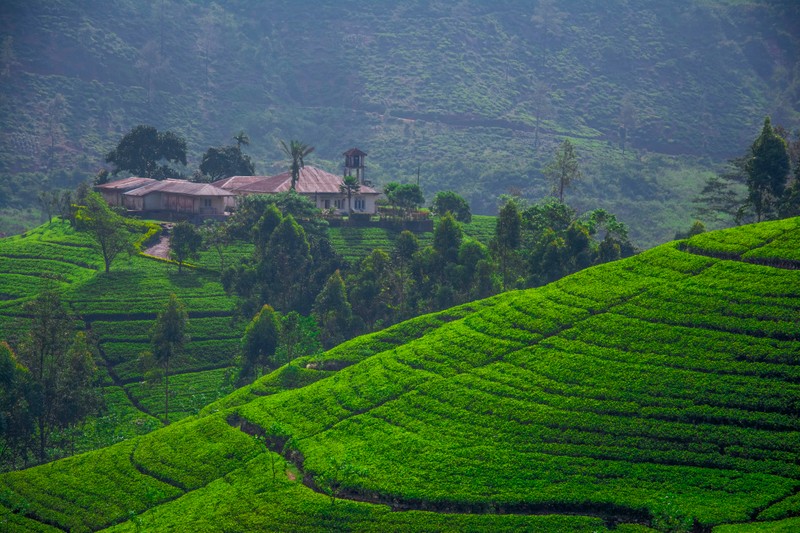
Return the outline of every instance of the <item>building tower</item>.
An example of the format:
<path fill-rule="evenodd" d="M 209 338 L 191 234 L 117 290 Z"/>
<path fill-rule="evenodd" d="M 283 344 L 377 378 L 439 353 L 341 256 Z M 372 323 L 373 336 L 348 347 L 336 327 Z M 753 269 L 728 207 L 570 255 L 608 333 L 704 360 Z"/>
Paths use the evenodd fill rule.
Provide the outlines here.
<path fill-rule="evenodd" d="M 357 177 L 360 184 L 367 186 L 371 183 L 364 177 L 365 165 L 364 161 L 367 154 L 357 148 L 353 148 L 343 153 L 345 158 L 344 167 L 344 176 L 353 175 Z"/>

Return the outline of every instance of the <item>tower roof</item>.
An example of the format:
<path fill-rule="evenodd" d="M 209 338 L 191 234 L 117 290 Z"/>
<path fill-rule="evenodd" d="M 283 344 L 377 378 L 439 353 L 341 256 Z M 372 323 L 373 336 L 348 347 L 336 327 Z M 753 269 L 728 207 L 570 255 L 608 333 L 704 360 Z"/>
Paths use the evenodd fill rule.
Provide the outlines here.
<path fill-rule="evenodd" d="M 354 147 L 343 153 L 344 156 L 367 156 L 368 154 L 362 151 L 355 147 Z"/>

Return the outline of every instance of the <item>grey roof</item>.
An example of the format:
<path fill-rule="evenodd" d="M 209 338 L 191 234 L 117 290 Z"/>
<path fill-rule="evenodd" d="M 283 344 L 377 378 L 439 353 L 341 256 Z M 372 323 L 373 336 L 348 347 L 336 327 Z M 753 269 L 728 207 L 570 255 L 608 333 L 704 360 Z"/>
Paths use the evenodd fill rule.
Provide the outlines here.
<path fill-rule="evenodd" d="M 222 189 L 212 184 L 191 182 L 184 180 L 167 179 L 162 181 L 156 181 L 130 191 L 123 193 L 127 196 L 141 197 L 154 192 L 161 192 L 188 196 L 203 197 L 227 197 L 234 196 L 234 193 Z"/>
<path fill-rule="evenodd" d="M 142 177 L 129 177 L 123 179 L 110 182 L 100 185 L 95 186 L 95 189 L 99 191 L 121 191 L 123 192 L 135 189 L 157 181 L 155 179 Z"/>
<path fill-rule="evenodd" d="M 235 176 L 216 181 L 212 185 L 240 194 L 276 193 L 289 191 L 291 187 L 291 173 L 288 171 L 274 176 Z M 337 194 L 341 192 L 340 188 L 343 178 L 313 166 L 308 165 L 300 169 L 300 174 L 296 186 L 296 192 L 303 194 Z M 379 195 L 380 193 L 374 189 L 362 184 L 357 194 L 364 195 Z"/>

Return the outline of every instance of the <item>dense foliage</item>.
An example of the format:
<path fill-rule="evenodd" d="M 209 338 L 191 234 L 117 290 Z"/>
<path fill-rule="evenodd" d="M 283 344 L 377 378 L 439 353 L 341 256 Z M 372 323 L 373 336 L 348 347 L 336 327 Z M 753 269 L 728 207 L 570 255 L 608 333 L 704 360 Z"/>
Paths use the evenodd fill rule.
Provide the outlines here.
<path fill-rule="evenodd" d="M 591 530 L 642 531 L 644 525 L 660 531 L 708 530 L 719 525 L 791 530 L 799 511 L 797 462 L 799 350 L 797 322 L 800 283 L 798 270 L 778 267 L 800 248 L 800 220 L 793 219 L 697 235 L 685 244 L 668 244 L 627 259 L 590 268 L 541 288 L 512 292 L 403 323 L 387 330 L 349 341 L 320 356 L 293 362 L 204 411 L 202 416 L 108 448 L 24 471 L 0 475 L 0 517 L 10 530 L 113 526 L 120 530 L 181 528 L 330 530 L 531 529 L 574 531 Z M 714 241 L 739 252 L 735 258 L 714 258 Z M 772 264 L 746 263 L 751 254 Z"/>

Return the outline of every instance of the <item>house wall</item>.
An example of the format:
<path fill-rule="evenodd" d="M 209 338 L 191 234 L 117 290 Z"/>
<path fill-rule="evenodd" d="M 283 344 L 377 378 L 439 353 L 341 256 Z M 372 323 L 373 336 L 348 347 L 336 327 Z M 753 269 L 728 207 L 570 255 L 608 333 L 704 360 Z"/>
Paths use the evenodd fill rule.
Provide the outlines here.
<path fill-rule="evenodd" d="M 123 196 L 123 204 L 126 209 L 130 210 L 139 211 L 143 209 L 143 197 Z"/>
<path fill-rule="evenodd" d="M 142 203 L 141 210 L 158 210 L 163 209 L 162 196 L 161 192 L 152 192 L 141 197 Z"/>
<path fill-rule="evenodd" d="M 101 191 L 101 195 L 108 204 L 112 206 L 118 206 L 123 205 L 123 200 L 122 193 L 115 191 Z"/>
<path fill-rule="evenodd" d="M 203 214 L 223 214 L 227 205 L 226 200 L 229 197 L 198 197 L 196 201 L 196 213 Z"/>
<path fill-rule="evenodd" d="M 315 202 L 317 208 L 323 210 L 334 209 L 337 214 L 349 214 L 348 202 L 346 194 L 318 194 L 307 194 L 305 195 Z M 368 196 L 355 194 L 351 198 L 352 208 L 355 213 L 375 214 L 377 211 L 375 201 L 377 196 L 373 195 Z M 357 208 L 357 200 L 363 200 L 364 204 L 362 209 Z M 339 207 L 337 207 L 336 201 L 339 201 Z"/>

